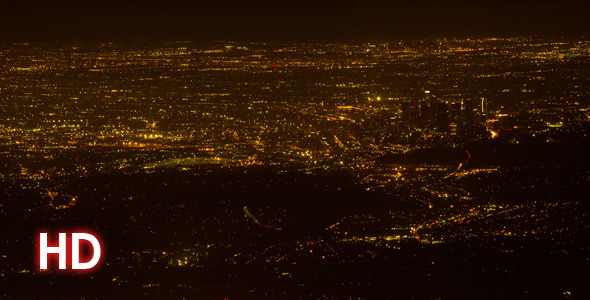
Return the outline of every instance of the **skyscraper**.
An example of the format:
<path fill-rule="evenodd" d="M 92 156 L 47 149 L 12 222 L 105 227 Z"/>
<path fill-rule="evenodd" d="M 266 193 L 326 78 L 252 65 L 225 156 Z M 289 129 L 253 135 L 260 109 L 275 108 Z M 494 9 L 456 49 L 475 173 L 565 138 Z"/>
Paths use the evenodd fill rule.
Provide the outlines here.
<path fill-rule="evenodd" d="M 488 103 L 486 98 L 482 97 L 481 100 L 481 112 L 485 119 L 486 118 L 487 120 L 488 108 Z"/>
<path fill-rule="evenodd" d="M 473 103 L 472 99 L 466 99 L 464 100 L 463 101 L 463 124 L 466 126 L 473 126 L 474 124 L 474 116 Z"/>
<path fill-rule="evenodd" d="M 408 125 L 410 120 L 410 101 L 408 100 L 403 100 L 401 108 L 402 110 L 402 122 L 405 124 L 403 125 Z"/>
<path fill-rule="evenodd" d="M 438 131 L 443 132 L 448 132 L 450 123 L 450 120 L 448 107 L 448 103 L 443 101 L 438 101 L 437 104 L 436 122 Z"/>

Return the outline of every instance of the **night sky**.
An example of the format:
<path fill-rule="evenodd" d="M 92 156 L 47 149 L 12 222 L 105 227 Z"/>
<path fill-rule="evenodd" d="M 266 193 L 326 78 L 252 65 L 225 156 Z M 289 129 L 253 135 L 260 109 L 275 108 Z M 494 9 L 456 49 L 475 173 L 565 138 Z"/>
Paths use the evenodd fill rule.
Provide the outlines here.
<path fill-rule="evenodd" d="M 100 1 L 94 0 L 51 1 L 3 0 L 0 4 L 0 40 L 9 41 L 96 40 L 186 40 L 205 41 L 215 39 L 266 41 L 281 40 L 316 40 L 321 41 L 354 40 L 381 40 L 436 37 L 469 37 L 525 35 L 533 34 L 559 36 L 583 35 L 590 32 L 589 1 L 510 1 L 506 0 L 474 1 L 251 1 L 231 1 L 145 0 L 141 1 L 111 0 Z"/>

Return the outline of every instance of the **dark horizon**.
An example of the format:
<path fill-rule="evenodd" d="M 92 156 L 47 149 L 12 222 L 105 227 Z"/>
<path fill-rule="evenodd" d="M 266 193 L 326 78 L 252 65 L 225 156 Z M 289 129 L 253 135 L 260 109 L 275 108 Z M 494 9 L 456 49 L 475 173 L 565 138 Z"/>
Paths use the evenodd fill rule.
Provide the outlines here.
<path fill-rule="evenodd" d="M 585 15 L 590 7 L 590 3 L 538 1 L 417 1 L 410 3 L 399 1 L 388 2 L 372 1 L 358 3 L 351 1 L 326 1 L 319 3 L 304 1 L 296 3 L 272 3 L 268 1 L 259 1 L 244 3 L 233 1 L 218 3 L 211 1 L 194 2 L 181 0 L 165 1 L 108 1 L 76 1 L 8 1 L 0 4 L 0 41 L 8 42 L 67 41 L 124 41 L 181 40 L 204 41 L 214 40 L 259 41 L 305 41 L 386 40 L 449 37 L 496 37 L 536 35 L 555 36 L 578 36 L 587 34 L 590 30 L 590 20 Z"/>

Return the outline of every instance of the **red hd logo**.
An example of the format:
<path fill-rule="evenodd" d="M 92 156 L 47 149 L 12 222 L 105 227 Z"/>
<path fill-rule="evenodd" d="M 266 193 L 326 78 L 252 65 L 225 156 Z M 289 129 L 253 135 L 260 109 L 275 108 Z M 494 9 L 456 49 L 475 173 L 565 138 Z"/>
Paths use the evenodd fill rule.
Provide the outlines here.
<path fill-rule="evenodd" d="M 68 269 L 81 271 L 95 269 L 101 260 L 102 249 L 100 240 L 93 234 L 85 232 L 60 232 L 56 235 L 41 231 L 38 235 L 37 252 L 38 256 L 38 269 L 42 271 L 50 269 L 68 270 Z"/>

